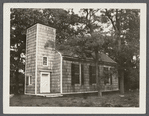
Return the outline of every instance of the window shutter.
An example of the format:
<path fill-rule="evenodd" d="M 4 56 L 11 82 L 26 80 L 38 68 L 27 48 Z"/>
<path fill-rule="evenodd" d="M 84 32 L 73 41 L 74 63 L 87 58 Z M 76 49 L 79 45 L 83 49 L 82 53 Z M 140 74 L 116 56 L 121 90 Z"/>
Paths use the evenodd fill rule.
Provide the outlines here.
<path fill-rule="evenodd" d="M 74 84 L 79 84 L 80 82 L 80 76 L 79 72 L 80 70 L 79 69 L 79 65 L 77 64 L 73 64 L 74 66 Z"/>
<path fill-rule="evenodd" d="M 28 76 L 26 76 L 26 85 L 30 84 L 28 83 L 29 79 L 28 81 Z"/>
<path fill-rule="evenodd" d="M 96 83 L 96 67 L 94 66 L 92 66 L 92 84 L 95 83 Z"/>
<path fill-rule="evenodd" d="M 92 82 L 92 66 L 89 66 L 89 83 L 91 86 Z"/>
<path fill-rule="evenodd" d="M 110 74 L 110 83 L 112 86 L 112 74 Z"/>
<path fill-rule="evenodd" d="M 81 84 L 84 85 L 84 66 L 85 65 L 81 64 Z"/>
<path fill-rule="evenodd" d="M 30 84 L 32 84 L 32 76 L 30 76 Z"/>
<path fill-rule="evenodd" d="M 100 69 L 98 65 L 98 76 L 100 76 Z"/>
<path fill-rule="evenodd" d="M 110 83 L 112 86 L 112 76 L 113 70 L 114 69 L 110 68 Z"/>
<path fill-rule="evenodd" d="M 71 85 L 74 85 L 74 64 L 71 64 Z"/>

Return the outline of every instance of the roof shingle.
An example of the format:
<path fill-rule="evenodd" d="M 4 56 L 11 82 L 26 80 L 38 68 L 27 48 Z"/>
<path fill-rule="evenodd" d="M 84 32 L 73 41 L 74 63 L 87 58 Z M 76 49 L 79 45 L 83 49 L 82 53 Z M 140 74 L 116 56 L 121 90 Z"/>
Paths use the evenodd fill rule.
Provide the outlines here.
<path fill-rule="evenodd" d="M 102 52 L 101 53 L 101 57 L 100 61 L 111 63 L 117 63 L 113 60 L 107 55 Z M 68 57 L 66 56 L 74 58 L 72 57 L 76 58 L 79 58 L 78 55 L 75 54 L 71 52 L 65 51 L 61 51 L 59 52 L 63 55 L 61 56 Z M 90 59 L 92 58 L 88 58 L 86 59 Z"/>

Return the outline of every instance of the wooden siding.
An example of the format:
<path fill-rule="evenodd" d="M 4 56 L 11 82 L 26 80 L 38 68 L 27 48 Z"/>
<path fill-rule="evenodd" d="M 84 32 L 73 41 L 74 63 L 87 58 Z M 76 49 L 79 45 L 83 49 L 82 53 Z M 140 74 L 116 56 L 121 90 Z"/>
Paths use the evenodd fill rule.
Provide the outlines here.
<path fill-rule="evenodd" d="M 55 41 L 55 29 L 39 24 L 38 25 L 38 42 L 37 59 L 37 94 L 41 93 L 40 92 L 40 75 L 41 77 L 40 73 L 45 70 L 47 70 L 50 74 L 50 92 L 52 93 L 56 92 L 60 92 L 60 85 L 59 87 L 60 83 L 59 84 L 60 77 L 60 70 L 59 72 L 60 65 L 59 67 L 60 63 L 60 57 L 58 53 L 50 46 L 46 47 L 44 46 L 47 44 L 48 40 Z M 47 57 L 48 59 L 48 64 L 47 66 L 43 66 L 43 57 Z M 52 70 L 51 68 L 52 66 Z"/>
<path fill-rule="evenodd" d="M 56 52 L 55 53 L 53 61 L 53 65 L 52 63 L 53 67 L 51 75 L 51 82 L 50 80 L 51 86 L 50 84 L 51 88 L 50 86 L 51 90 L 51 93 L 59 93 L 60 91 L 60 63 L 61 63 L 60 59 L 60 55 Z"/>
<path fill-rule="evenodd" d="M 40 94 L 40 84 L 41 72 L 49 72 L 50 74 L 50 92 L 53 93 L 60 93 L 61 89 L 60 79 L 61 75 L 61 57 L 52 45 L 55 44 L 55 29 L 50 27 L 39 24 L 36 24 L 28 29 L 27 31 L 26 44 L 26 58 L 25 75 L 28 76 L 32 76 L 31 85 L 26 85 L 26 93 L 35 94 L 35 86 L 37 86 L 37 94 Z M 62 57 L 64 58 L 62 62 L 62 92 L 65 93 L 82 92 L 93 91 L 97 91 L 97 87 L 96 84 L 89 84 L 89 67 L 90 65 L 94 66 L 94 63 L 91 61 L 77 60 L 73 60 L 73 58 L 68 58 Z M 72 63 L 76 64 L 80 64 L 80 63 L 84 65 L 84 80 L 83 84 L 78 84 L 72 85 L 71 82 L 71 65 Z M 105 91 L 109 91 L 118 90 L 118 78 L 117 74 L 116 74 L 112 76 L 112 85 L 104 85 L 104 83 L 102 80 L 102 90 Z M 106 63 L 99 62 L 100 64 L 99 68 L 100 70 L 99 74 L 102 78 L 103 73 L 103 69 L 104 65 L 109 66 L 116 66 L 116 64 Z M 43 65 L 43 57 L 47 57 L 48 59 L 48 65 L 46 66 Z M 45 46 L 48 42 L 52 42 L 48 44 L 50 46 Z M 36 77 L 38 79 L 35 81 Z M 37 81 L 37 85 L 35 84 Z"/>
<path fill-rule="evenodd" d="M 26 93 L 29 93 L 34 94 L 35 92 L 35 68 L 36 70 L 35 66 L 36 62 L 35 64 L 36 60 L 36 35 L 37 25 L 35 25 L 33 26 L 28 29 L 27 28 L 26 41 L 26 58 L 25 73 L 25 77 L 28 76 L 32 76 L 31 85 L 27 85 L 26 83 Z"/>
<path fill-rule="evenodd" d="M 118 90 L 118 74 L 116 73 L 117 74 L 113 74 L 112 77 L 112 86 L 111 84 L 107 84 L 105 85 L 103 80 L 101 81 L 102 85 L 102 91 L 109 91 Z M 99 66 L 100 70 L 100 73 L 99 71 L 101 78 L 103 75 L 103 68 L 106 67 L 111 68 L 111 66 L 101 65 Z"/>
<path fill-rule="evenodd" d="M 84 65 L 84 83 L 83 85 L 79 84 L 71 85 L 71 63 L 79 64 L 79 62 L 64 60 L 63 59 L 62 66 L 62 75 L 63 73 L 62 77 L 63 75 L 62 81 L 63 79 L 62 84 L 63 93 L 81 92 L 93 91 L 97 91 L 97 87 L 96 84 L 94 84 L 90 85 L 89 82 L 89 66 L 92 65 L 93 67 L 94 63 L 80 62 L 80 63 Z M 113 82 L 112 81 L 113 85 L 106 85 L 102 84 L 102 90 L 105 91 L 109 91 L 118 90 L 118 80 L 117 75 L 116 75 L 112 77 L 113 79 L 112 78 Z M 105 65 L 101 65 L 99 66 L 100 70 L 99 75 L 102 76 L 103 66 Z"/>

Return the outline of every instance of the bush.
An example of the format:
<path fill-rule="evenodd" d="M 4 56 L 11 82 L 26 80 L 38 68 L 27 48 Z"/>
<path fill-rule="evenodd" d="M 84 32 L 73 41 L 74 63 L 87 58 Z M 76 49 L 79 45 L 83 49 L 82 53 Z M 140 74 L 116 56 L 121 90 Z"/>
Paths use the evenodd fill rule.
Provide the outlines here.
<path fill-rule="evenodd" d="M 131 68 L 127 71 L 125 71 L 125 76 L 124 74 L 125 81 L 124 79 L 125 85 L 125 90 L 130 90 L 131 89 L 132 90 L 140 88 L 139 87 L 139 70 L 134 68 Z"/>

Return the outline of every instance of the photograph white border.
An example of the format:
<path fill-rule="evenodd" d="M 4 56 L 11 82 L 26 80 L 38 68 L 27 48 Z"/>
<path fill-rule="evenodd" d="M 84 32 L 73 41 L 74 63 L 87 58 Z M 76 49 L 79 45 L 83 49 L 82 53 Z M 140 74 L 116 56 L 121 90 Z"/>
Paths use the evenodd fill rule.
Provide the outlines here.
<path fill-rule="evenodd" d="M 146 9 L 146 3 L 4 3 L 3 6 L 3 113 L 6 114 L 145 114 L 146 112 L 146 46 L 146 24 L 147 26 L 146 20 L 147 16 Z M 113 107 L 112 108 L 108 107 L 17 107 L 9 106 L 9 92 L 10 72 L 10 9 L 13 8 L 78 8 L 76 9 L 85 8 L 107 8 L 134 9 L 140 9 L 140 39 L 140 87 L 140 91 L 139 95 L 140 95 L 139 105 L 138 109 L 137 107 L 131 108 L 133 107 L 121 107 L 117 108 Z"/>

